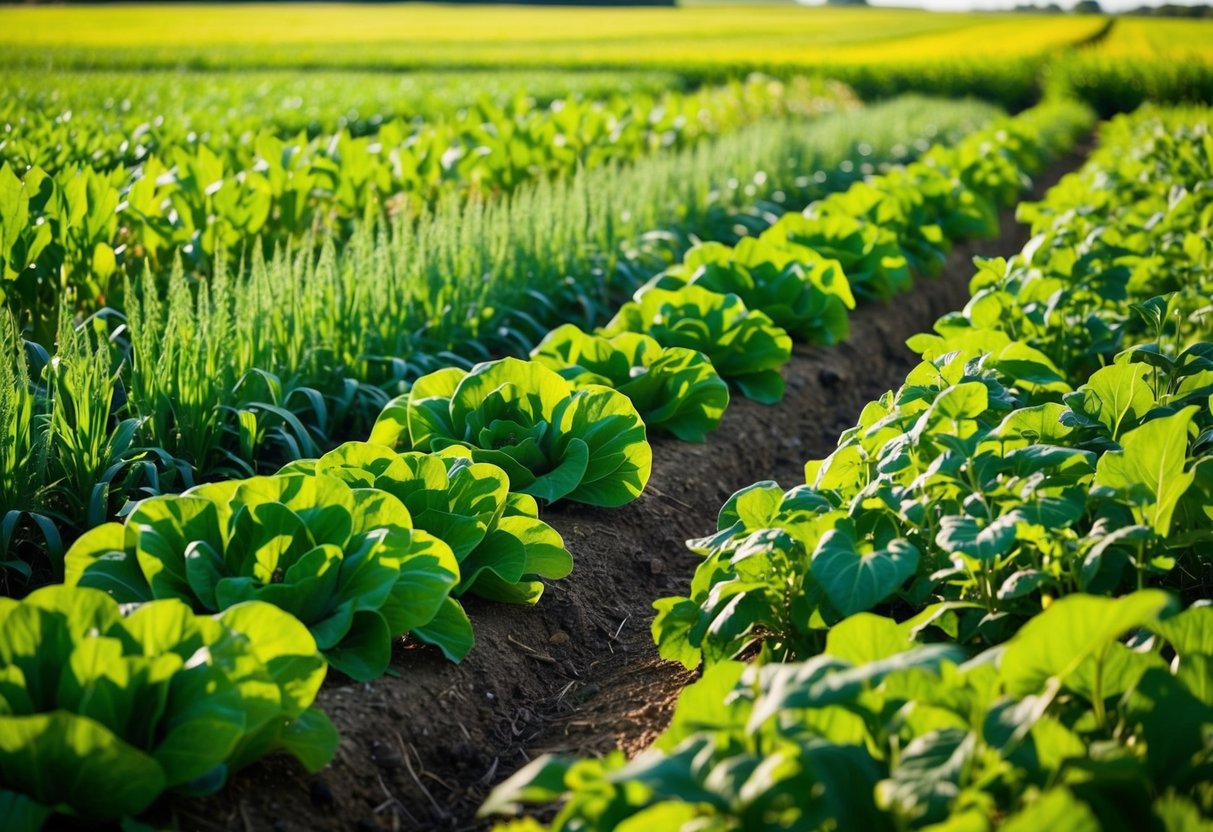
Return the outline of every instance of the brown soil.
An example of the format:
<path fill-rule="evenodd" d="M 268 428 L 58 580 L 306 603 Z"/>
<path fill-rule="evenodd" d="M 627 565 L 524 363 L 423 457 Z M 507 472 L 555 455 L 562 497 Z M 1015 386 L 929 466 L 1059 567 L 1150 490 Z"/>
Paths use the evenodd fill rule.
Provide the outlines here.
<path fill-rule="evenodd" d="M 738 399 L 731 405 L 719 430 L 702 446 L 661 439 L 654 442 L 654 473 L 643 497 L 627 507 L 609 511 L 559 505 L 544 516 L 562 534 L 577 563 L 573 575 L 550 586 L 537 608 L 521 608 L 466 601 L 478 643 L 464 663 L 454 666 L 430 649 L 401 646 L 392 664 L 399 677 L 386 676 L 367 685 L 332 676 L 316 701 L 340 729 L 342 740 L 334 761 L 318 776 L 309 776 L 291 759 L 273 758 L 243 771 L 222 793 L 203 801 L 179 800 L 164 808 L 167 821 L 183 829 L 476 829 L 475 811 L 490 788 L 542 752 L 599 753 L 619 745 L 630 753 L 645 747 L 665 726 L 677 694 L 694 675 L 659 659 L 649 633 L 655 598 L 685 592 L 697 560 L 682 542 L 713 530 L 717 508 L 736 490 L 760 479 L 775 479 L 787 488 L 801 481 L 804 460 L 826 455 L 866 402 L 898 384 L 915 361 L 903 341 L 966 301 L 974 254 L 1014 254 L 1026 241 L 1026 233 L 1005 211 L 1000 239 L 957 246 L 940 278 L 923 282 L 892 304 L 867 305 L 854 315 L 850 341 L 832 348 L 798 347 L 787 369 L 788 397 L 773 408 Z M 1041 178 L 1038 193 L 1079 162 L 1075 155 Z"/>

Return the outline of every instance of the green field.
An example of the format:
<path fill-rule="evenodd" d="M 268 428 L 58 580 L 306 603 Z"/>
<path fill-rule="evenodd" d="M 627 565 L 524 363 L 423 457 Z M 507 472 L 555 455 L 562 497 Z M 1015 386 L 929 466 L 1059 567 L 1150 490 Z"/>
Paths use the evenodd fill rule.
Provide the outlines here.
<path fill-rule="evenodd" d="M 0 810 L 5 829 L 453 829 L 500 823 L 502 832 L 617 832 L 796 829 L 895 832 L 1208 832 L 1213 817 L 1213 22 L 1090 15 L 989 14 L 703 2 L 676 8 L 476 7 L 415 4 L 152 4 L 0 8 Z"/>

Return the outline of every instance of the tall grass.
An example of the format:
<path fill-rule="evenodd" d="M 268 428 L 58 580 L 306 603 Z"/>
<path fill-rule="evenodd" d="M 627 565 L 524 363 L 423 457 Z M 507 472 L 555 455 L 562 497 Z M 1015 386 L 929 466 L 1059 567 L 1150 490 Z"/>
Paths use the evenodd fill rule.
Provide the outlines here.
<path fill-rule="evenodd" d="M 30 379 L 25 346 L 11 315 L 6 312 L 0 314 L 0 505 L 11 507 L 33 504 L 36 489 L 35 462 L 37 451 L 35 442 L 37 435 L 34 429 L 35 401 Z M 9 520 L 7 510 L 3 519 L 6 526 L 17 521 Z"/>
<path fill-rule="evenodd" d="M 58 577 L 63 549 L 61 530 L 81 530 L 105 521 L 138 491 L 138 477 L 150 474 L 155 479 L 160 465 L 140 461 L 148 452 L 133 450 L 140 425 L 137 419 L 118 419 L 123 408 L 120 385 L 109 340 L 94 326 L 74 327 L 64 314 L 53 356 L 22 339 L 12 316 L 6 311 L 0 313 L 0 432 L 0 554 L 0 583 L 7 583 L 13 571 L 29 579 L 30 565 L 19 553 L 31 549 L 47 552 L 51 559 L 41 567 Z"/>

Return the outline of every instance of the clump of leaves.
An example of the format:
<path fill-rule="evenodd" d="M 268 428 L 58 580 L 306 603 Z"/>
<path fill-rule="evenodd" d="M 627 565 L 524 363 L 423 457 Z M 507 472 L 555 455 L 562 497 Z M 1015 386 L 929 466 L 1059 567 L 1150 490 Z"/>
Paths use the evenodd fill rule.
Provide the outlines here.
<path fill-rule="evenodd" d="M 849 311 L 855 307 L 855 300 L 841 264 L 807 248 L 773 245 L 763 237 L 742 239 L 734 248 L 714 242 L 700 244 L 687 253 L 682 263 L 655 277 L 649 285 L 657 288 L 674 290 L 686 285 L 695 285 L 717 293 L 738 295 L 748 309 L 761 311 L 793 337 L 812 343 L 832 344 L 845 340 L 849 333 Z"/>
<path fill-rule="evenodd" d="M 821 654 L 805 662 L 786 664 L 719 663 L 683 692 L 667 732 L 631 762 L 618 752 L 604 759 L 570 760 L 544 755 L 497 788 L 482 808 L 482 814 L 516 813 L 523 804 L 561 803 L 551 830 L 762 828 L 771 816 L 790 827 L 890 830 L 955 825 L 975 828 L 1096 830 L 1124 826 L 1170 829 L 1200 828 L 1200 817 L 1213 810 L 1208 770 L 1213 744 L 1203 727 L 1213 723 L 1213 700 L 1208 683 L 1213 637 L 1213 609 L 1201 605 L 1173 615 L 1173 601 L 1163 592 L 1148 589 L 1116 600 L 1076 594 L 1059 601 L 1032 619 L 1010 642 L 972 657 L 955 643 L 916 644 L 920 622 L 903 623 L 864 613 L 833 626 Z M 514 829 L 543 829 L 531 820 Z"/>
<path fill-rule="evenodd" d="M 652 288 L 642 289 L 633 301 L 624 304 L 612 320 L 600 332 L 609 337 L 626 332 L 647 334 L 666 347 L 680 347 L 701 352 L 708 357 L 721 377 L 738 387 L 748 398 L 767 404 L 778 402 L 784 395 L 784 382 L 778 370 L 790 359 L 792 342 L 787 332 L 774 324 L 765 313 L 750 310 L 736 294 L 719 294 L 694 284 L 674 290 Z"/>
<path fill-rule="evenodd" d="M 509 475 L 510 489 L 551 503 L 563 499 L 603 507 L 621 506 L 639 497 L 651 473 L 652 453 L 640 415 L 626 396 L 605 386 L 591 385 L 577 389 L 554 371 L 537 362 L 508 358 L 476 365 L 469 371 L 449 367 L 420 378 L 408 393 L 390 402 L 378 419 L 369 440 L 390 447 L 434 452 L 454 447 L 466 449 L 474 461 L 495 464 Z"/>
<path fill-rule="evenodd" d="M 379 489 L 400 500 L 410 512 L 414 526 L 448 544 L 460 566 L 460 581 L 451 594 L 460 596 L 468 592 L 492 600 L 512 603 L 535 604 L 543 593 L 543 579 L 559 579 L 568 575 L 574 563 L 558 532 L 539 519 L 535 498 L 509 492 L 509 478 L 501 468 L 453 453 L 457 447 L 436 455 L 416 452 L 398 453 L 385 446 L 349 441 L 317 460 L 299 461 L 286 466 L 281 473 L 303 473 L 340 479 L 352 487 Z"/>
<path fill-rule="evenodd" d="M 585 333 L 574 325 L 566 324 L 550 332 L 530 355 L 532 359 L 556 371 L 575 386 L 602 385 L 618 390 L 630 399 L 649 430 L 665 430 L 685 441 L 704 441 L 706 434 L 717 427 L 729 402 L 728 388 L 706 356 L 697 351 L 680 347 L 664 347 L 654 338 L 639 333 L 625 332 L 608 338 Z"/>
<path fill-rule="evenodd" d="M 333 755 L 339 738 L 326 716 L 310 707 L 327 669 L 309 630 L 281 609 L 255 600 L 239 603 L 214 616 L 196 616 L 183 601 L 174 599 L 156 600 L 125 611 L 101 590 L 59 586 L 40 589 L 20 602 L 0 597 L 0 805 L 9 829 L 37 829 L 53 813 L 73 814 L 92 821 L 116 821 L 139 814 L 166 790 L 201 795 L 219 790 L 229 773 L 279 748 L 291 752 L 312 773 L 323 767 Z"/>
<path fill-rule="evenodd" d="M 857 297 L 868 299 L 889 299 L 909 288 L 912 282 L 909 264 L 899 244 L 896 231 L 861 217 L 832 213 L 816 215 L 789 212 L 762 235 L 769 244 L 791 246 L 793 251 L 808 249 L 839 263 Z"/>
<path fill-rule="evenodd" d="M 264 601 L 286 610 L 307 626 L 329 663 L 353 679 L 370 680 L 388 668 L 392 638 L 408 633 L 441 649 L 451 660 L 460 660 L 472 646 L 471 628 L 464 611 L 449 594 L 459 582 L 460 568 L 449 546 L 428 533 L 413 529 L 410 513 L 399 499 L 377 489 L 355 488 L 332 476 L 290 474 L 208 484 L 177 495 L 146 499 L 121 523 L 107 523 L 82 536 L 66 555 L 66 583 L 103 589 L 123 604 L 175 597 L 199 611 L 219 611 L 249 600 Z"/>

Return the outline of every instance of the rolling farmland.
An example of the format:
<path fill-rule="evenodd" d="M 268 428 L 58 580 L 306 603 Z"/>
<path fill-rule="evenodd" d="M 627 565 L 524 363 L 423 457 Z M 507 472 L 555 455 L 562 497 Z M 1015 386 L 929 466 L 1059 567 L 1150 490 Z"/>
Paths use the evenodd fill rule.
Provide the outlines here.
<path fill-rule="evenodd" d="M 150 5 L 0 7 L 0 710 L 0 815 L 6 828 L 669 830 L 1202 830 L 1213 824 L 1213 46 L 1208 20 L 763 5 L 632 8 L 394 5 Z"/>

